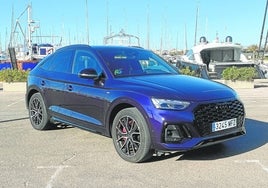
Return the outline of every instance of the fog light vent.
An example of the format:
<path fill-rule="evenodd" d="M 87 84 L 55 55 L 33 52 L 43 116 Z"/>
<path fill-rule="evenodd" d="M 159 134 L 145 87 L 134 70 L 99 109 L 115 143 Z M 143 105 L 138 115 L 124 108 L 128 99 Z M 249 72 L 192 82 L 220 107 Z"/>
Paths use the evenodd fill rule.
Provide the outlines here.
<path fill-rule="evenodd" d="M 188 130 L 185 127 L 177 125 L 174 125 L 170 124 L 172 125 L 168 125 L 165 127 L 164 134 L 164 141 L 167 142 L 179 142 L 183 140 L 184 138 L 188 138 L 192 136 L 190 135 Z"/>

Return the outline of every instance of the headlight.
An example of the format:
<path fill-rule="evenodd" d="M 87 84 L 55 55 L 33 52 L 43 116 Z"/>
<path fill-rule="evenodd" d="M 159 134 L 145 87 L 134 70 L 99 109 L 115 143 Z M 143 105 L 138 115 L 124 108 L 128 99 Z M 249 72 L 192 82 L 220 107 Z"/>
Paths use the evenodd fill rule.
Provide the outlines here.
<path fill-rule="evenodd" d="M 165 99 L 161 99 L 153 98 L 151 99 L 155 107 L 159 109 L 163 109 L 176 110 L 182 110 L 186 108 L 190 105 L 190 102 L 184 101 L 175 100 Z"/>

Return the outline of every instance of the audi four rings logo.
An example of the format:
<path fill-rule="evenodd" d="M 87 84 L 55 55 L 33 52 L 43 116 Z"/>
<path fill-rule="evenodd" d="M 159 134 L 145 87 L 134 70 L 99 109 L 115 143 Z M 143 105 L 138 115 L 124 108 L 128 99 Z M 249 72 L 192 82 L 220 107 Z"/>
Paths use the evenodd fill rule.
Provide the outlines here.
<path fill-rule="evenodd" d="M 219 105 L 215 106 L 215 109 L 219 111 L 219 110 L 222 111 L 229 111 L 230 110 L 230 106 L 227 104 L 221 104 L 223 105 Z"/>

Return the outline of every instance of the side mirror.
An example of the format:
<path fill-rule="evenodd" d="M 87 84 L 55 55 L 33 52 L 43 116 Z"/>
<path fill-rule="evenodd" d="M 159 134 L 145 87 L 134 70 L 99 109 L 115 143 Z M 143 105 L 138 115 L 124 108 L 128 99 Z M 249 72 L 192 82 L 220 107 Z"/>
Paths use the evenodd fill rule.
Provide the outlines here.
<path fill-rule="evenodd" d="M 78 75 L 80 76 L 78 77 L 90 79 L 94 79 L 98 78 L 98 74 L 97 74 L 96 70 L 92 69 L 84 69 L 80 71 Z"/>

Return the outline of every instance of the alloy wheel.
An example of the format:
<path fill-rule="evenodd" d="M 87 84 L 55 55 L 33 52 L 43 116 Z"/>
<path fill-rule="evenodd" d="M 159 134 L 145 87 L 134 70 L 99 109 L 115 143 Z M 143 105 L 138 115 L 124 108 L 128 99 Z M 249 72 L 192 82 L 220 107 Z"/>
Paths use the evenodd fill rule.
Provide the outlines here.
<path fill-rule="evenodd" d="M 137 123 L 134 119 L 129 116 L 123 116 L 119 121 L 116 127 L 116 141 L 121 151 L 127 156 L 134 156 L 137 152 L 140 146 L 140 131 L 139 127 Z"/>
<path fill-rule="evenodd" d="M 32 121 L 32 123 L 36 124 L 34 125 L 39 125 L 42 121 L 43 117 L 43 113 L 41 101 L 37 98 L 34 98 L 31 103 L 29 109 L 30 107 L 30 117 Z"/>

